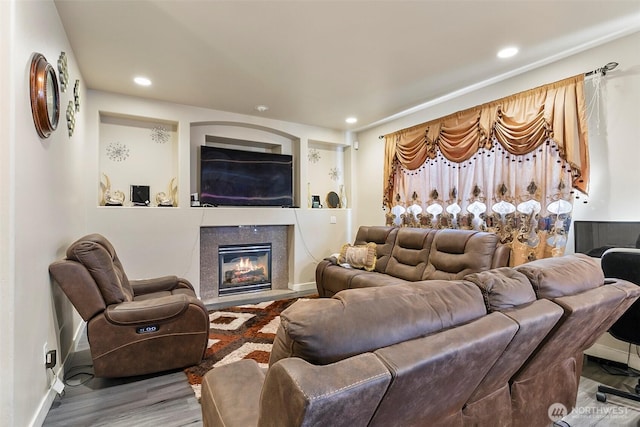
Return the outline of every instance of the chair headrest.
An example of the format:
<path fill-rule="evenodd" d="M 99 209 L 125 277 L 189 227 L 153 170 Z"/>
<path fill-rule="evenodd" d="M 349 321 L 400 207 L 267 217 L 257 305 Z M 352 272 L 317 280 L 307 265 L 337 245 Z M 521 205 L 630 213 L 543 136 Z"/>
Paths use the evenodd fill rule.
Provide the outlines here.
<path fill-rule="evenodd" d="M 626 280 L 640 285 L 640 249 L 630 248 L 613 248 L 604 252 L 601 259 L 601 263 L 604 274 L 606 277 Z"/>
<path fill-rule="evenodd" d="M 518 271 L 524 274 L 530 281 L 538 298 L 553 298 L 572 295 L 591 289 L 596 288 L 604 284 L 604 274 L 597 260 L 586 255 L 577 253 L 560 257 L 544 258 L 514 267 Z"/>
<path fill-rule="evenodd" d="M 120 303 L 126 301 L 131 301 L 133 297 L 128 280 L 116 255 L 115 250 L 109 241 L 103 236 L 99 234 L 90 234 L 72 243 L 67 250 L 67 258 L 80 263 L 87 269 L 98 286 L 107 305 Z"/>

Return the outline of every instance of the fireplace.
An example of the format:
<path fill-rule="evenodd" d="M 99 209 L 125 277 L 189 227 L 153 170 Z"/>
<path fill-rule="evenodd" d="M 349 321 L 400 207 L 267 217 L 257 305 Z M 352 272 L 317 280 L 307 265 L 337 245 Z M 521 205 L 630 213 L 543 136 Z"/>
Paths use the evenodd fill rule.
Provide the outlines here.
<path fill-rule="evenodd" d="M 219 290 L 220 281 L 220 258 L 219 251 L 220 247 L 238 245 L 253 246 L 271 243 L 270 288 L 262 292 L 288 290 L 289 282 L 289 271 L 290 243 L 293 239 L 294 228 L 290 225 L 239 225 L 235 226 L 201 226 L 200 231 L 200 296 L 205 302 L 219 298 L 221 294 Z M 247 295 L 247 298 L 251 298 L 251 294 L 244 291 L 241 295 Z M 227 296 L 233 296 L 227 290 Z"/>
<path fill-rule="evenodd" d="M 262 243 L 258 244 L 249 244 L 221 245 L 218 247 L 219 271 L 219 278 L 218 295 L 221 296 L 240 293 L 252 292 L 271 289 L 271 243 Z"/>

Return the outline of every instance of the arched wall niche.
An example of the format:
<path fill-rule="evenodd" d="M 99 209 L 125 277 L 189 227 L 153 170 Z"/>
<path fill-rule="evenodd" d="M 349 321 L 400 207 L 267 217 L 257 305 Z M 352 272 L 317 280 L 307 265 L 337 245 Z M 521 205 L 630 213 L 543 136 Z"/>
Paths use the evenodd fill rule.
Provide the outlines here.
<path fill-rule="evenodd" d="M 277 129 L 252 123 L 221 121 L 205 121 L 201 122 L 191 122 L 190 127 L 190 193 L 198 193 L 199 164 L 198 154 L 200 145 L 214 145 L 225 146 L 229 148 L 242 149 L 256 151 L 268 151 L 292 155 L 294 160 L 294 200 L 296 205 L 300 205 L 300 194 L 301 158 L 300 137 L 291 134 Z"/>

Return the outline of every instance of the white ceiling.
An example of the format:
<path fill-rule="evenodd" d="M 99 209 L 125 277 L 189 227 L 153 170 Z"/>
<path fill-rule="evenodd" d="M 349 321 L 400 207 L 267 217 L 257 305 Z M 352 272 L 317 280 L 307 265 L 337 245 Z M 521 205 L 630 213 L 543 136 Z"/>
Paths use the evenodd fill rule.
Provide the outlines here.
<path fill-rule="evenodd" d="M 640 29 L 640 1 L 592 0 L 435 1 L 303 0 L 276 1 L 156 0 L 54 0 L 87 88 L 337 129 L 362 129 L 454 91 L 528 70 Z M 496 51 L 507 45 L 518 45 L 521 54 L 507 60 L 496 58 Z M 136 86 L 132 80 L 137 74 L 149 77 L 154 84 L 146 88 Z M 346 116 L 356 116 L 360 120 L 354 126 L 345 123 Z M 260 104 L 270 106 L 268 111 L 260 114 L 254 107 Z"/>

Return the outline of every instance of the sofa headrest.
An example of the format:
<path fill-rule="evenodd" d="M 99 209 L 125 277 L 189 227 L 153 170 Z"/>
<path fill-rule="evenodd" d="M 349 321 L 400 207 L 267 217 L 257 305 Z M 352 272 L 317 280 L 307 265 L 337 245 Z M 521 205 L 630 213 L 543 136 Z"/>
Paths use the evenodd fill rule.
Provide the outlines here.
<path fill-rule="evenodd" d="M 524 274 L 529 279 L 538 298 L 553 298 L 572 295 L 601 286 L 604 282 L 604 274 L 597 260 L 583 254 L 573 254 L 560 257 L 544 258 L 515 267 L 516 270 Z"/>
<path fill-rule="evenodd" d="M 433 239 L 437 232 L 436 230 L 415 228 L 400 228 L 397 234 L 395 245 L 393 247 L 390 258 L 384 273 L 391 276 L 413 282 L 423 279 L 423 273 L 427 265 L 427 261 Z"/>
<path fill-rule="evenodd" d="M 362 244 L 372 242 L 381 245 L 387 242 L 387 240 L 390 234 L 397 232 L 397 228 L 393 227 L 379 226 L 360 226 L 356 238 L 355 244 Z"/>
<path fill-rule="evenodd" d="M 358 354 L 430 334 L 468 322 L 487 314 L 481 291 L 471 282 L 429 281 L 343 291 L 330 298 L 299 300 L 281 313 L 281 324 L 276 336 L 271 355 L 270 365 L 285 357 L 299 357 L 315 364 L 328 364 Z"/>
<path fill-rule="evenodd" d="M 482 292 L 489 312 L 506 310 L 536 301 L 536 295 L 527 277 L 523 274 L 509 267 L 504 267 L 468 275 L 463 279 L 475 283 Z"/>
<path fill-rule="evenodd" d="M 361 226 L 358 230 L 354 244 L 357 245 L 363 245 L 371 242 L 376 244 L 376 255 L 377 259 L 375 267 L 375 271 L 380 272 L 384 272 L 386 268 L 397 234 L 398 228 L 394 227 L 380 226 Z"/>
<path fill-rule="evenodd" d="M 413 249 L 417 250 L 428 249 L 431 245 L 433 237 L 437 234 L 435 230 L 416 228 L 400 228 L 396 240 L 396 245 L 406 249 Z"/>
<path fill-rule="evenodd" d="M 107 239 L 98 234 L 90 234 L 76 241 L 69 246 L 66 253 L 67 259 L 79 262 L 87 269 L 98 286 L 103 297 L 107 305 L 120 303 L 124 301 L 131 301 L 133 297 L 129 282 L 124 272 L 113 247 Z"/>
<path fill-rule="evenodd" d="M 429 255 L 428 264 L 421 279 L 455 280 L 460 279 L 471 273 L 490 269 L 493 264 L 493 258 L 498 242 L 498 236 L 493 233 L 453 229 L 437 230 Z"/>

